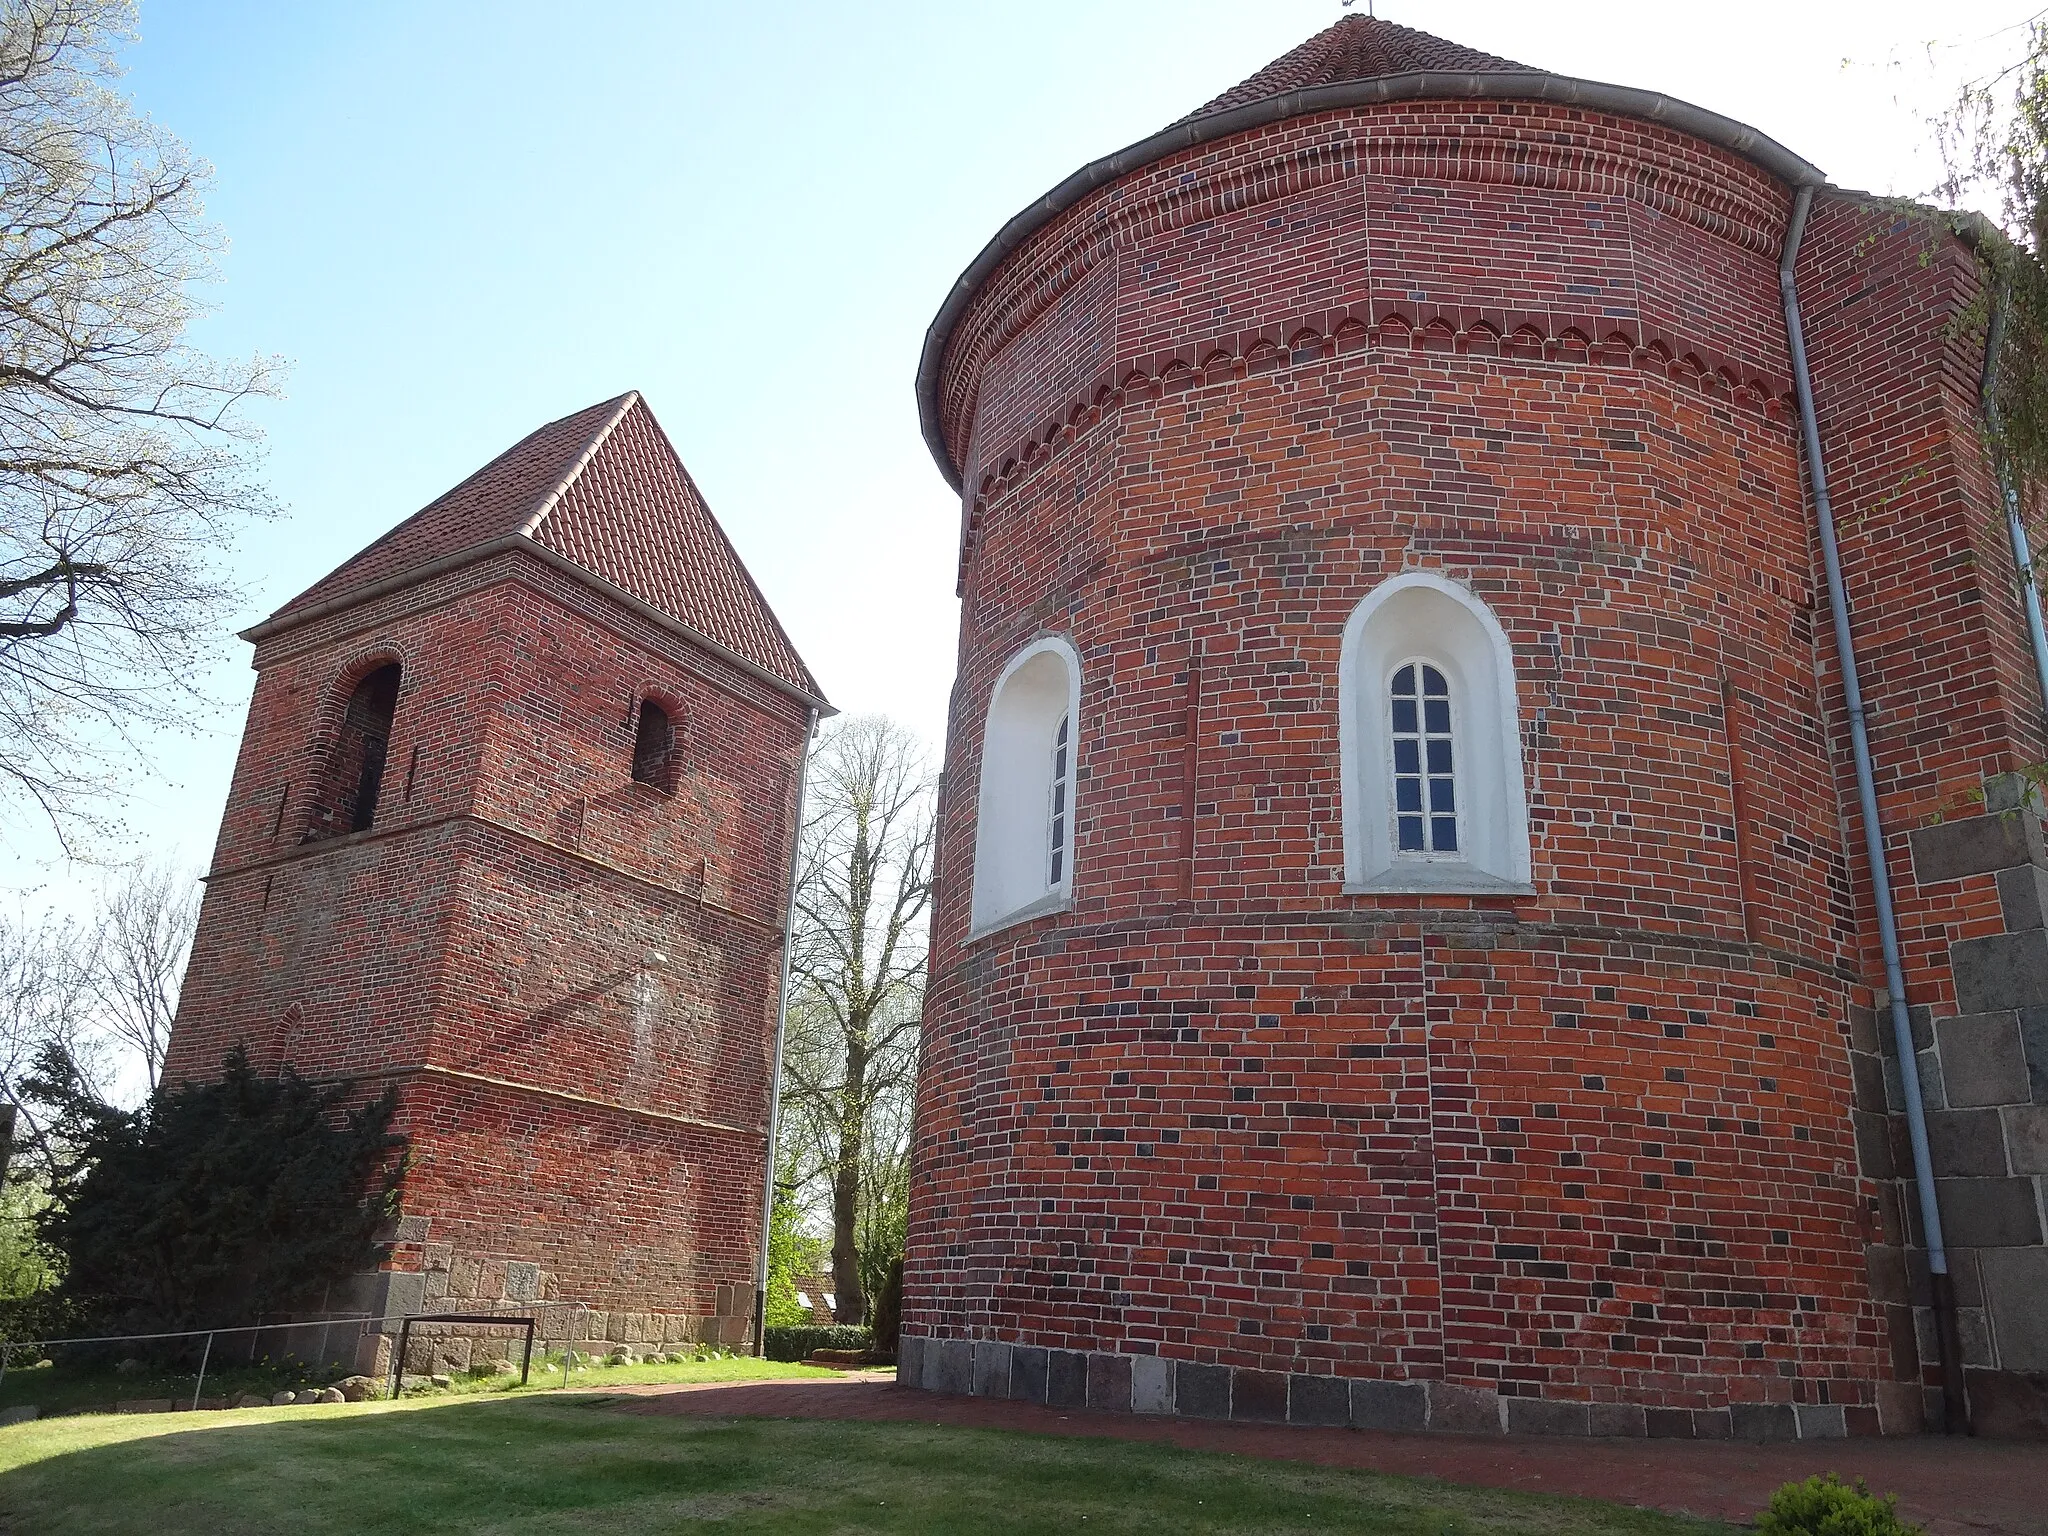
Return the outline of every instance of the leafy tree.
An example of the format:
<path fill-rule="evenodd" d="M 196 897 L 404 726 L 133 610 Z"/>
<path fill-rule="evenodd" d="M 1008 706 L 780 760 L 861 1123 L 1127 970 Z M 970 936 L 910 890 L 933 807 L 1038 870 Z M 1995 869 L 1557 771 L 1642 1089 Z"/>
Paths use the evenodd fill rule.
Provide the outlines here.
<path fill-rule="evenodd" d="M 133 34 L 131 0 L 0 0 L 0 803 L 35 808 L 63 838 L 102 826 L 109 771 L 128 758 L 127 734 L 138 725 L 187 725 L 204 702 L 195 685 L 233 593 L 216 561 L 235 521 L 270 511 L 268 496 L 249 477 L 244 401 L 274 389 L 275 362 L 216 363 L 183 340 L 221 241 L 203 218 L 208 169 L 113 90 L 116 48 Z"/>
<path fill-rule="evenodd" d="M 288 1069 L 275 1081 L 258 1075 L 239 1046 L 225 1061 L 221 1079 L 162 1091 L 140 1110 L 123 1111 L 100 1104 L 60 1051 L 49 1051 L 28 1092 L 71 1132 L 77 1155 L 58 1168 L 37 1227 L 44 1245 L 65 1257 L 64 1295 L 109 1328 L 155 1329 L 234 1324 L 314 1298 L 325 1284 L 373 1266 L 383 1254 L 376 1232 L 395 1212 L 404 1169 L 403 1138 L 390 1132 L 395 1093 L 358 1105 L 354 1083 L 314 1084 Z"/>
<path fill-rule="evenodd" d="M 902 1248 L 910 1121 L 927 959 L 925 919 L 931 895 L 932 783 L 915 738 L 880 715 L 842 719 L 820 739 L 811 759 L 792 949 L 792 989 L 785 1052 L 785 1141 L 805 1189 L 822 1189 L 832 1229 L 832 1274 L 838 1321 L 852 1325 L 866 1320 L 867 1298 Z"/>
<path fill-rule="evenodd" d="M 800 1230 L 802 1210 L 792 1185 L 779 1182 L 771 1215 L 769 1247 L 769 1275 L 765 1311 L 765 1327 L 796 1327 L 808 1325 L 813 1317 L 798 1301 L 798 1282 L 814 1271 L 818 1258 L 819 1241 Z"/>

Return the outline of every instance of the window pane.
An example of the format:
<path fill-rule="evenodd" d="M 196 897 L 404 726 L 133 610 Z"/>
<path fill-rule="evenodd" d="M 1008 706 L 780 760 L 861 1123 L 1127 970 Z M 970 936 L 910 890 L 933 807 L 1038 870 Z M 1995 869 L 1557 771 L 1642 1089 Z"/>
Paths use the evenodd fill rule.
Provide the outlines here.
<path fill-rule="evenodd" d="M 1394 676 L 1391 690 L 1394 695 L 1412 696 L 1416 693 L 1415 670 L 1412 665 L 1399 669 Z"/>
<path fill-rule="evenodd" d="M 1430 811 L 1438 813 L 1451 813 L 1455 811 L 1453 783 L 1450 779 L 1431 779 L 1430 784 Z"/>
<path fill-rule="evenodd" d="M 1455 817 L 1441 816 L 1432 818 L 1432 831 L 1435 851 L 1446 852 L 1456 851 L 1458 846 L 1456 822 Z"/>
<path fill-rule="evenodd" d="M 1446 682 L 1442 674 L 1436 668 L 1425 666 L 1422 669 L 1423 681 L 1423 692 L 1430 697 L 1448 697 L 1448 691 Z"/>
<path fill-rule="evenodd" d="M 1394 745 L 1395 770 L 1398 775 L 1415 775 L 1420 773 L 1420 743 L 1414 739 L 1396 741 Z"/>
<path fill-rule="evenodd" d="M 1418 812 L 1422 810 L 1422 781 L 1418 778 L 1402 777 L 1395 780 L 1397 810 L 1404 812 Z"/>
<path fill-rule="evenodd" d="M 1427 699 L 1424 704 L 1426 730 L 1432 735 L 1448 735 L 1450 731 L 1450 714 L 1448 700 L 1438 699 Z"/>
<path fill-rule="evenodd" d="M 1424 851 L 1423 822 L 1421 816 L 1402 816 L 1398 818 L 1399 838 L 1399 846 L 1402 851 Z"/>
<path fill-rule="evenodd" d="M 1428 758 L 1429 772 L 1433 775 L 1449 775 L 1452 771 L 1451 742 L 1447 739 L 1433 739 L 1428 742 Z"/>
<path fill-rule="evenodd" d="M 1417 730 L 1417 706 L 1413 699 L 1395 698 L 1392 702 L 1392 722 L 1394 732 L 1398 734 L 1414 734 Z"/>

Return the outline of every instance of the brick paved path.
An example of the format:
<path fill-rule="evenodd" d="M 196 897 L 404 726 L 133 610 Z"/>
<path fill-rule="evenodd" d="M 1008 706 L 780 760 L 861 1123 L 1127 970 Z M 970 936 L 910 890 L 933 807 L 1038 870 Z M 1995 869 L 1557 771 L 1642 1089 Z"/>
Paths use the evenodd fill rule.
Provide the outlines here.
<path fill-rule="evenodd" d="M 637 1399 L 620 1410 L 634 1413 L 896 1421 L 1164 1442 L 1187 1448 L 1439 1478 L 1449 1482 L 1592 1497 L 1673 1511 L 1742 1520 L 1758 1511 L 1782 1482 L 1826 1471 L 1867 1479 L 1874 1491 L 1897 1493 L 1901 1512 L 1939 1536 L 2048 1536 L 2048 1445 L 1926 1438 L 1776 1445 L 1659 1441 L 1389 1434 L 1376 1432 L 1252 1426 L 1083 1411 L 897 1389 L 888 1378 L 853 1375 L 840 1378 L 611 1389 Z"/>

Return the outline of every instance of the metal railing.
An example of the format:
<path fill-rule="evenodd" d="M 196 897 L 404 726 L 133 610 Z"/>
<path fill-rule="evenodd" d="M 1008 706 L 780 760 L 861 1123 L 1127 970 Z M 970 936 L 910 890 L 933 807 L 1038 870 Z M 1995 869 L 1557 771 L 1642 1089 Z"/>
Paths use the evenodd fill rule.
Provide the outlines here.
<path fill-rule="evenodd" d="M 0 1340 L 0 1387 L 5 1385 L 9 1352 L 16 1349 L 43 1349 L 62 1346 L 145 1342 L 172 1339 L 205 1339 L 191 1406 L 197 1410 L 216 1338 L 227 1335 L 251 1334 L 251 1355 L 253 1360 L 257 1334 L 301 1328 L 320 1327 L 323 1331 L 318 1351 L 325 1354 L 328 1329 L 339 1323 L 360 1325 L 381 1320 L 373 1313 L 345 1313 L 305 1322 L 267 1323 L 232 1327 L 137 1334 L 22 1340 Z"/>

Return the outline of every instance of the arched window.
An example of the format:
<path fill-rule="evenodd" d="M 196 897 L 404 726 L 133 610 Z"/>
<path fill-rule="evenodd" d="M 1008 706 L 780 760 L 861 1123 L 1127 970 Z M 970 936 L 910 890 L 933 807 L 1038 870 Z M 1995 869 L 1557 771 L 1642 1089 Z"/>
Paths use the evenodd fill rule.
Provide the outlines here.
<path fill-rule="evenodd" d="M 668 792 L 674 790 L 671 769 L 674 729 L 668 712 L 653 700 L 643 700 L 639 707 L 635 736 L 631 777 L 634 781 Z"/>
<path fill-rule="evenodd" d="M 1487 606 L 1464 586 L 1434 572 L 1409 572 L 1384 582 L 1358 606 L 1347 623 L 1340 665 L 1340 717 L 1346 889 L 1356 892 L 1530 893 L 1531 864 L 1512 653 L 1503 630 Z"/>
<path fill-rule="evenodd" d="M 982 745 L 973 885 L 972 927 L 976 935 L 1066 906 L 1071 899 L 1074 864 L 1080 668 L 1072 647 L 1061 637 L 1046 637 L 1027 647 L 1008 663 L 993 689 Z"/>
<path fill-rule="evenodd" d="M 393 661 L 370 671 L 355 684 L 346 706 L 339 735 L 333 748 L 322 794 L 313 809 L 305 839 L 309 841 L 366 830 L 374 826 L 401 679 L 401 666 Z"/>

